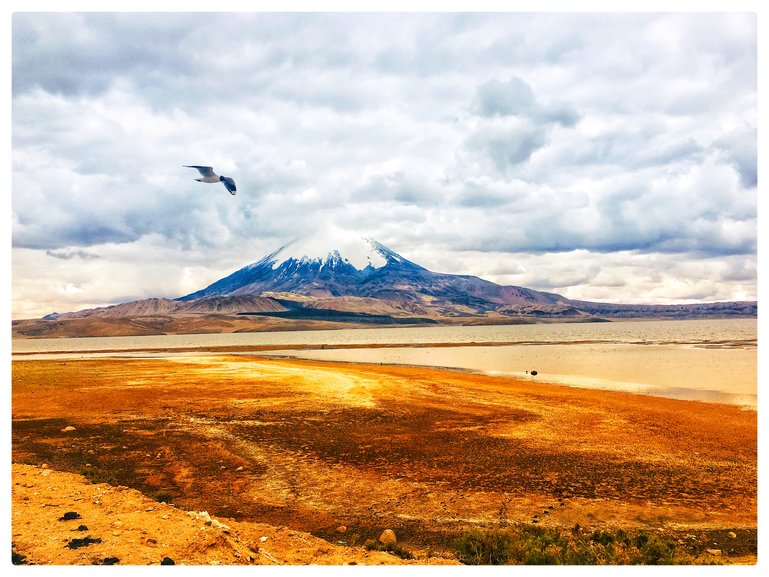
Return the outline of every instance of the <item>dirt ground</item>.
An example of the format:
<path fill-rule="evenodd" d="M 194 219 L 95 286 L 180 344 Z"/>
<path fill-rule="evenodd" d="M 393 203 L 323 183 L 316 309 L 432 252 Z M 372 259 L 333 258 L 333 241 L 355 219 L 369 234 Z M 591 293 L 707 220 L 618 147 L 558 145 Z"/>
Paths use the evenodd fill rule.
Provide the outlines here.
<path fill-rule="evenodd" d="M 401 563 L 391 554 L 366 551 L 360 546 L 389 527 L 420 564 L 451 562 L 451 542 L 470 529 L 524 523 L 563 527 L 645 528 L 716 549 L 736 563 L 755 563 L 757 516 L 757 413 L 732 406 L 663 399 L 437 369 L 328 363 L 219 354 L 137 359 L 124 358 L 13 361 L 12 456 L 15 465 L 13 471 L 13 550 L 33 563 L 79 564 L 117 556 L 122 564 L 153 564 L 167 556 L 180 563 Z M 124 510 L 161 512 L 156 536 L 136 534 L 118 550 L 114 538 L 107 500 L 130 492 L 117 486 L 138 490 Z M 73 521 L 56 521 L 69 508 L 81 514 L 92 536 L 104 540 L 70 552 L 62 540 L 81 537 Z M 59 478 L 58 471 L 81 474 L 97 484 L 59 490 L 38 480 Z M 216 528 L 188 515 L 187 511 L 205 511 L 232 530 L 214 537 Z M 108 517 L 97 522 L 77 509 L 98 499 Z M 189 524 L 188 540 L 161 548 L 172 533 L 181 537 Z M 271 531 L 281 531 L 283 548 L 271 550 L 259 537 L 276 547 Z M 140 527 L 142 520 L 123 520 L 124 527 Z M 203 533 L 219 545 L 200 545 Z M 136 546 L 150 539 L 151 552 Z"/>

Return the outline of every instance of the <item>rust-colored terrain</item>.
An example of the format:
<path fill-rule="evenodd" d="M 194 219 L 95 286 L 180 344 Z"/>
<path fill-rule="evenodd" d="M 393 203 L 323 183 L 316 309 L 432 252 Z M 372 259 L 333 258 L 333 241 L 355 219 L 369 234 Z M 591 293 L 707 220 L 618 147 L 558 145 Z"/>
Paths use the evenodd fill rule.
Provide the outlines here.
<path fill-rule="evenodd" d="M 469 529 L 521 523 L 557 526 L 644 528 L 698 543 L 738 562 L 755 562 L 757 514 L 757 413 L 731 406 L 671 400 L 436 369 L 310 362 L 217 354 L 167 358 L 27 360 L 13 362 L 13 461 L 83 474 L 95 482 L 133 488 L 158 501 L 170 502 L 182 511 L 205 511 L 226 523 L 257 523 L 310 533 L 337 546 L 353 548 L 391 528 L 420 563 L 452 558 L 449 544 Z M 27 556 L 44 536 L 28 534 L 14 491 L 14 550 Z M 318 557 L 292 557 L 288 562 L 315 563 Z"/>

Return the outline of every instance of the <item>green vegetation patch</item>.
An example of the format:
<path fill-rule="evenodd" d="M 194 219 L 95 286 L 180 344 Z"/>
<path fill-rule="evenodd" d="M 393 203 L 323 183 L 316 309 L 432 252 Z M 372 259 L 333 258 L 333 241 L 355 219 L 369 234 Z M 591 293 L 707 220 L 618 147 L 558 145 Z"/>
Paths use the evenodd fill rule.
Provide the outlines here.
<path fill-rule="evenodd" d="M 457 557 L 462 563 L 470 565 L 658 565 L 693 564 L 697 562 L 695 558 L 678 549 L 674 540 L 643 531 L 627 532 L 620 529 L 584 531 L 577 525 L 572 530 L 525 525 L 517 525 L 506 529 L 502 529 L 468 532 L 456 541 L 454 548 Z"/>
<path fill-rule="evenodd" d="M 374 550 L 387 552 L 393 554 L 402 559 L 410 560 L 414 558 L 413 554 L 398 543 L 392 543 L 384 544 L 371 538 L 364 543 L 365 548 L 370 551 Z"/>

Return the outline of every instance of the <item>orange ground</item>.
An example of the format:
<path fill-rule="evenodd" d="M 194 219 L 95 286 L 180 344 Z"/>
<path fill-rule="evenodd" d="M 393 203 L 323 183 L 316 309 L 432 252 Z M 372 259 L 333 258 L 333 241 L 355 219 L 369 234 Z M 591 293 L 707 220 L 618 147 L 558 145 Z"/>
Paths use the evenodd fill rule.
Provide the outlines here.
<path fill-rule="evenodd" d="M 21 361 L 13 362 L 13 461 L 86 474 L 93 480 L 136 488 L 151 497 L 169 500 L 183 510 L 205 510 L 226 522 L 264 523 L 310 533 L 336 543 L 340 524 L 347 528 L 343 541 L 348 547 L 378 536 L 385 527 L 394 529 L 402 542 L 426 561 L 429 555 L 444 555 L 448 543 L 468 528 L 521 522 L 568 527 L 617 526 L 700 534 L 708 540 L 728 531 L 755 536 L 757 520 L 757 414 L 734 407 L 571 388 L 491 376 L 424 368 L 357 365 L 219 355 L 148 359 Z M 14 513 L 14 534 L 24 528 Z"/>

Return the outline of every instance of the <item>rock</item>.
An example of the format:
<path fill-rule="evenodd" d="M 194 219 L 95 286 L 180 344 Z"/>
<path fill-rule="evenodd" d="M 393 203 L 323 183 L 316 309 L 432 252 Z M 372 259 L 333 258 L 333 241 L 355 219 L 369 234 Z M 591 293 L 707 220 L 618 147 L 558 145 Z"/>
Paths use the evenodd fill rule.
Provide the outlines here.
<path fill-rule="evenodd" d="M 72 539 L 66 546 L 71 549 L 75 549 L 83 547 L 102 542 L 102 538 L 92 538 L 90 536 L 80 539 Z"/>
<path fill-rule="evenodd" d="M 719 549 L 709 549 L 709 548 L 704 550 L 711 555 L 716 556 L 720 556 L 722 553 L 723 552 Z"/>
<path fill-rule="evenodd" d="M 160 564 L 163 565 L 175 565 L 175 563 L 172 559 L 168 557 L 164 557 L 161 561 Z"/>
<path fill-rule="evenodd" d="M 736 533 L 731 531 L 728 534 L 728 536 L 732 539 L 736 539 L 737 537 Z"/>
<path fill-rule="evenodd" d="M 188 511 L 187 514 L 191 517 L 197 520 L 202 520 L 206 525 L 210 525 L 212 520 L 210 516 L 207 511 L 196 512 L 194 511 Z"/>
<path fill-rule="evenodd" d="M 259 539 L 259 541 L 263 543 L 267 541 L 268 539 L 268 537 L 266 536 L 261 536 Z"/>
<path fill-rule="evenodd" d="M 77 429 L 73 426 L 67 426 L 60 431 L 65 432 L 75 431 Z"/>
<path fill-rule="evenodd" d="M 238 468 L 237 466 L 236 472 L 240 472 L 244 470 L 244 467 L 243 466 L 239 466 Z"/>
<path fill-rule="evenodd" d="M 88 527 L 86 525 L 82 525 L 82 524 L 78 526 L 76 530 L 79 531 L 88 531 Z"/>
<path fill-rule="evenodd" d="M 72 511 L 68 511 L 70 512 L 66 512 L 63 516 L 58 519 L 60 521 L 65 521 L 69 520 L 80 519 L 81 517 L 79 513 Z"/>
<path fill-rule="evenodd" d="M 538 371 L 534 370 L 533 370 L 529 373 L 533 376 L 536 376 L 538 373 Z"/>
<path fill-rule="evenodd" d="M 119 563 L 119 559 L 116 557 L 106 557 L 108 558 L 104 558 L 100 564 L 103 565 L 114 565 L 118 563 Z"/>
<path fill-rule="evenodd" d="M 215 519 L 211 519 L 211 526 L 220 530 L 225 533 L 229 533 L 231 529 L 228 525 L 224 524 L 219 521 Z"/>
<path fill-rule="evenodd" d="M 339 533 L 345 533 L 347 529 L 346 526 L 342 525 L 341 525 L 336 528 L 336 532 Z"/>
<path fill-rule="evenodd" d="M 379 542 L 385 545 L 394 544 L 397 542 L 396 535 L 393 530 L 389 529 L 385 529 L 382 533 L 379 538 Z"/>

